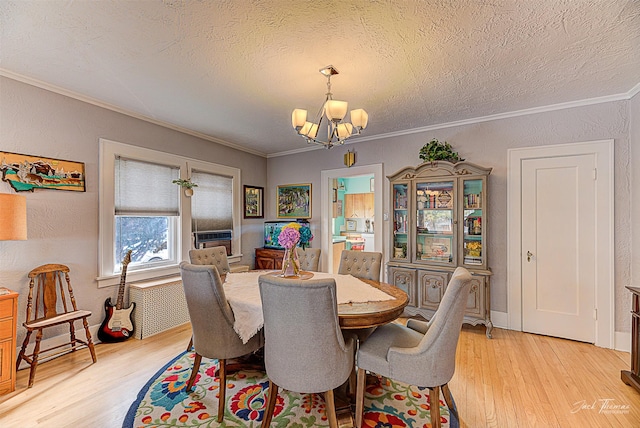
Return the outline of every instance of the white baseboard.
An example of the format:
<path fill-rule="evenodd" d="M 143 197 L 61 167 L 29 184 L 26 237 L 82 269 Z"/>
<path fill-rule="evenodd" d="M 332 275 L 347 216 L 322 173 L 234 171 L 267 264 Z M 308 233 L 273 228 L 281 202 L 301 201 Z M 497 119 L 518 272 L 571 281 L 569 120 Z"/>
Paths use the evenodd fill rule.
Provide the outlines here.
<path fill-rule="evenodd" d="M 620 351 L 626 352 L 630 352 L 631 348 L 631 332 L 617 332 L 617 330 L 614 334 L 614 349 Z M 491 311 L 491 319 L 494 327 L 498 328 L 509 329 L 508 324 L 508 313 L 505 312 Z"/>
<path fill-rule="evenodd" d="M 40 348 L 43 349 L 51 348 L 65 343 L 69 341 L 69 332 L 63 334 L 42 340 L 40 344 Z M 100 323 L 89 327 L 92 338 L 94 344 L 101 343 L 97 337 L 97 333 L 100 327 Z M 76 337 L 86 341 L 86 336 L 84 328 L 80 324 L 80 328 L 76 327 Z M 34 344 L 34 334 L 32 337 L 27 348 L 27 353 L 29 353 L 33 350 Z M 19 369 L 22 369 L 30 367 L 24 360 L 22 360 Z M 19 353 L 22 345 L 22 343 L 18 343 L 18 346 L 16 350 L 16 358 Z"/>
<path fill-rule="evenodd" d="M 493 326 L 497 328 L 508 329 L 508 313 L 504 312 L 495 311 L 491 311 L 491 320 L 493 324 Z"/>

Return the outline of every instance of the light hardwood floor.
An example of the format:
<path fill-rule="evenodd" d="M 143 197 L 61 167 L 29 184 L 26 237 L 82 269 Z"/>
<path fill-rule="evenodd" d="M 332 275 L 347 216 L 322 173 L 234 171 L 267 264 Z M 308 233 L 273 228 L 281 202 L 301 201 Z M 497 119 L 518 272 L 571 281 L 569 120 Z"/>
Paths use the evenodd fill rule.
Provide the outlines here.
<path fill-rule="evenodd" d="M 588 344 L 500 329 L 493 329 L 494 339 L 486 339 L 484 328 L 463 326 L 458 349 L 456 373 L 449 386 L 459 409 L 462 427 L 640 427 L 640 394 L 620 381 L 620 370 L 629 368 L 629 354 L 600 348 Z M 91 366 L 89 352 L 85 350 L 39 365 L 33 388 L 27 390 L 28 370 L 18 372 L 16 392 L 0 397 L 0 427 L 107 427 L 120 427 L 127 410 L 141 388 L 153 374 L 169 360 L 185 349 L 190 337 L 190 327 L 183 326 L 141 341 L 134 339 L 118 344 L 99 344 L 96 348 L 99 362 Z"/>

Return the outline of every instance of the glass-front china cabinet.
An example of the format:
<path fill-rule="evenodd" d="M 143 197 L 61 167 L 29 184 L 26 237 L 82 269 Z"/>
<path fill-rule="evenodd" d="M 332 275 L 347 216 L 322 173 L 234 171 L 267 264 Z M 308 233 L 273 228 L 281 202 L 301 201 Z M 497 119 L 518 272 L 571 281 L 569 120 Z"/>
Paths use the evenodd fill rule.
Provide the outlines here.
<path fill-rule="evenodd" d="M 389 282 L 401 288 L 408 293 L 410 302 L 405 311 L 411 315 L 419 314 L 429 319 L 438 307 L 449 280 L 456 267 L 463 266 L 471 272 L 474 279 L 468 299 L 464 322 L 475 325 L 484 324 L 487 330 L 487 337 L 491 337 L 492 325 L 490 315 L 490 271 L 487 260 L 487 178 L 492 170 L 467 162 L 452 163 L 444 161 L 424 163 L 416 167 L 407 167 L 388 177 L 391 185 L 391 205 L 392 216 L 390 260 L 387 265 Z"/>

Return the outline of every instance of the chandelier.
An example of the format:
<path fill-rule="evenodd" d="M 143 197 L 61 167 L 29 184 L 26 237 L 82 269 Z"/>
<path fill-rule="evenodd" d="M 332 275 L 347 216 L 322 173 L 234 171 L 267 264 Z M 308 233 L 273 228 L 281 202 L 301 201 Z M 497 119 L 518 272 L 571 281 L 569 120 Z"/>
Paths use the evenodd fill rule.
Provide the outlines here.
<path fill-rule="evenodd" d="M 307 110 L 301 109 L 294 109 L 292 113 L 292 125 L 296 132 L 310 144 L 312 143 L 322 145 L 328 149 L 339 144 L 344 144 L 345 140 L 354 135 L 359 135 L 362 130 L 366 128 L 368 121 L 368 115 L 366 111 L 362 109 L 355 109 L 350 112 L 351 122 L 347 122 L 343 120 L 346 116 L 348 105 L 346 101 L 333 100 L 331 90 L 331 76 L 339 74 L 338 70 L 331 65 L 329 65 L 319 70 L 327 79 L 327 91 L 325 100 L 313 122 L 307 121 Z"/>

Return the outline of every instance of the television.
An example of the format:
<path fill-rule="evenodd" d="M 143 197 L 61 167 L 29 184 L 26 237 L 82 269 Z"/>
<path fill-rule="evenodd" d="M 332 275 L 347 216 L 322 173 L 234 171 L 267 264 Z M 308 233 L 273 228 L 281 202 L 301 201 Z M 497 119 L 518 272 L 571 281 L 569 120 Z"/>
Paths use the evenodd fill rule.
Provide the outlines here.
<path fill-rule="evenodd" d="M 309 222 L 305 220 L 288 220 L 284 221 L 264 221 L 264 248 L 283 249 L 283 247 L 279 245 L 278 241 L 278 237 L 283 227 L 291 222 L 296 221 L 304 225 L 309 226 Z"/>

